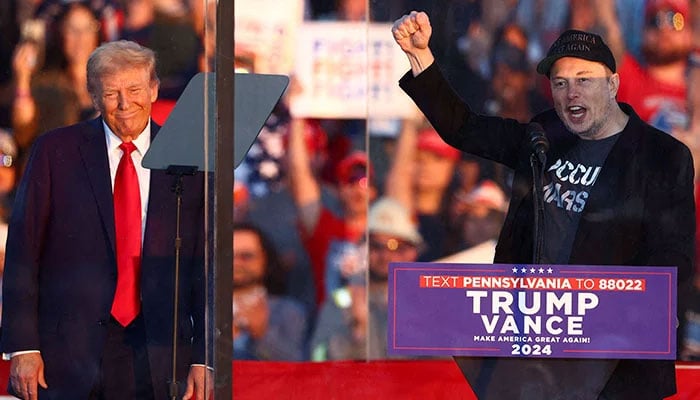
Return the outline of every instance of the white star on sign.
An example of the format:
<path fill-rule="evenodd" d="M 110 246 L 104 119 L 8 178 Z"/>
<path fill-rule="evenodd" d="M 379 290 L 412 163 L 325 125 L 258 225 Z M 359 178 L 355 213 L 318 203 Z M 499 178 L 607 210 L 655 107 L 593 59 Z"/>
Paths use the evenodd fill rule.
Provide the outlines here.
<path fill-rule="evenodd" d="M 517 267 L 513 267 L 512 270 L 513 273 L 517 273 L 518 271 Z"/>
<path fill-rule="evenodd" d="M 550 275 L 551 274 L 553 273 L 553 269 L 552 268 L 548 268 L 547 271 Z"/>
<path fill-rule="evenodd" d="M 535 273 L 536 269 L 535 271 L 535 268 L 531 268 L 530 271 L 531 273 Z"/>
<path fill-rule="evenodd" d="M 539 268 L 538 272 L 541 274 L 545 273 L 544 272 L 544 269 L 543 268 Z"/>
<path fill-rule="evenodd" d="M 527 270 L 524 266 L 521 270 L 522 273 L 526 273 L 527 271 Z"/>

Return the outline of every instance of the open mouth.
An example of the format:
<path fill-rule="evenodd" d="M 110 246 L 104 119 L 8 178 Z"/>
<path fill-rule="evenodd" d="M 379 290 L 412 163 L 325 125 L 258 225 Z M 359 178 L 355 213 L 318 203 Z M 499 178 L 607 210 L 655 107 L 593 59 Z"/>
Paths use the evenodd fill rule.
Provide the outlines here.
<path fill-rule="evenodd" d="M 571 106 L 567 108 L 568 112 L 573 120 L 579 120 L 583 118 L 586 112 L 586 108 L 579 106 Z"/>

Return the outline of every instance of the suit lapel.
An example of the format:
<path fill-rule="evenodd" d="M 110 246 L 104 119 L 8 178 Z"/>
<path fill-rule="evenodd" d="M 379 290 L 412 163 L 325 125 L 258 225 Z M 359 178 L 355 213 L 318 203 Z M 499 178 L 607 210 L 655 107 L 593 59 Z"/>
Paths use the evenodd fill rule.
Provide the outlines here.
<path fill-rule="evenodd" d="M 163 218 L 169 218 L 169 214 L 163 210 L 170 210 L 169 203 L 174 201 L 168 195 L 171 193 L 169 183 L 173 179 L 162 170 L 151 169 L 150 182 L 146 225 L 143 246 L 143 255 L 151 254 L 151 248 L 153 244 L 147 239 L 155 237 L 161 237 L 165 232 L 160 232 L 169 221 L 164 221 Z M 152 143 L 160 127 L 152 121 L 151 124 L 151 143 Z M 143 261 L 149 258 L 144 256 Z"/>
<path fill-rule="evenodd" d="M 97 204 L 104 228 L 113 252 L 115 249 L 115 234 L 113 200 L 109 164 L 107 154 L 106 141 L 101 118 L 97 118 L 88 122 L 89 129 L 84 132 L 84 140 L 79 147 L 80 154 Z"/>
<path fill-rule="evenodd" d="M 170 210 L 170 203 L 176 201 L 168 196 L 172 194 L 169 187 L 170 178 L 163 170 L 151 170 L 149 197 L 145 235 L 143 246 L 143 254 L 150 254 L 151 244 L 147 238 L 160 237 L 168 232 L 162 232 L 164 226 L 168 226 L 170 216 L 167 210 Z"/>

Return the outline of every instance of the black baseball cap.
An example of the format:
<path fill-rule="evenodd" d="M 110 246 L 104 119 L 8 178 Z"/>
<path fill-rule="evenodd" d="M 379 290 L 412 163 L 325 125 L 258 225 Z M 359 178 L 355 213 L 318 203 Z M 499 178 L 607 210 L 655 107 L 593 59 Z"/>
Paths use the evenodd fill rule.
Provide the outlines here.
<path fill-rule="evenodd" d="M 601 36 L 593 33 L 576 30 L 567 30 L 561 34 L 557 40 L 552 44 L 548 51 L 547 55 L 537 66 L 537 72 L 548 77 L 549 77 L 552 66 L 559 59 L 565 57 L 574 57 L 605 64 L 611 71 L 616 72 L 616 63 L 611 50 L 604 42 Z"/>

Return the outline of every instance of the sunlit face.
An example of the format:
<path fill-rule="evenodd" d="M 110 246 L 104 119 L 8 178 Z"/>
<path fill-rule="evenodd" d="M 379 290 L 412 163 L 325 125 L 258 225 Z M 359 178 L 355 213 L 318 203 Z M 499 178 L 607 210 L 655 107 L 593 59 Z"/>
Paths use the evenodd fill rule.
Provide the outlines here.
<path fill-rule="evenodd" d="M 262 245 L 258 236 L 254 232 L 247 230 L 236 230 L 233 235 L 233 287 L 241 287 L 257 283 L 262 283 L 264 276 L 267 262 Z"/>
<path fill-rule="evenodd" d="M 64 53 L 69 63 L 86 64 L 90 54 L 99 45 L 99 23 L 90 11 L 82 7 L 76 7 L 68 13 L 62 27 L 62 33 L 64 42 Z"/>
<path fill-rule="evenodd" d="M 423 150 L 418 150 L 416 154 L 416 160 L 414 169 L 415 173 L 415 188 L 420 192 L 434 190 L 442 191 L 448 186 L 452 178 L 455 169 L 456 161 L 452 159 L 436 154 L 434 152 Z"/>
<path fill-rule="evenodd" d="M 347 215 L 359 215 L 367 213 L 369 203 L 374 197 L 374 189 L 369 183 L 369 179 L 365 177 L 356 181 L 340 183 L 338 187 L 339 198 Z"/>
<path fill-rule="evenodd" d="M 95 96 L 95 106 L 102 114 L 105 121 L 112 131 L 124 141 L 130 141 L 138 137 L 146 126 L 150 119 L 152 103 L 157 100 L 159 83 L 150 81 L 150 72 L 145 68 L 133 67 L 102 77 L 101 86 Z"/>
<path fill-rule="evenodd" d="M 555 110 L 569 131 L 584 139 L 602 139 L 615 133 L 612 126 L 613 120 L 611 116 L 616 102 L 615 98 L 619 85 L 619 75 L 613 73 L 600 63 L 572 57 L 564 57 L 555 62 L 550 72 L 550 82 L 554 103 Z"/>
<path fill-rule="evenodd" d="M 400 238 L 385 234 L 374 232 L 369 234 L 369 257 L 368 259 L 370 272 L 370 276 L 375 280 L 386 280 L 388 277 L 388 267 L 390 262 L 410 262 L 415 261 L 418 255 L 418 250 L 417 246 Z"/>

